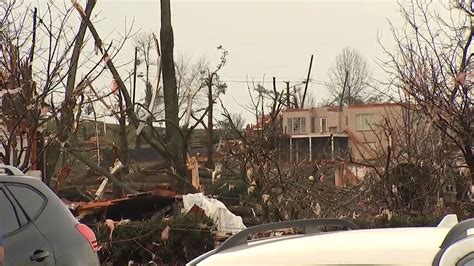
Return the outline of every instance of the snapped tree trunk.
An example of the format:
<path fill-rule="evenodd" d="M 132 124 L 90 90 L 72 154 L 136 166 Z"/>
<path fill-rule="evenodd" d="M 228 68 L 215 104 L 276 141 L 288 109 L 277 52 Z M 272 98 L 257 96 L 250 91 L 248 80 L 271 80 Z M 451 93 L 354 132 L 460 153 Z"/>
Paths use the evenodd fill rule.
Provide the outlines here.
<path fill-rule="evenodd" d="M 469 139 L 465 146 L 465 153 L 464 155 L 469 171 L 471 183 L 471 185 L 474 185 L 474 155 L 472 151 L 472 145 L 470 145 L 470 141 Z"/>
<path fill-rule="evenodd" d="M 73 155 L 77 160 L 86 165 L 91 169 L 102 175 L 106 177 L 116 186 L 128 193 L 135 194 L 139 192 L 131 188 L 124 183 L 120 181 L 117 177 L 98 165 L 84 155 L 84 153 L 73 150 L 74 149 L 69 149 L 69 153 Z"/>
<path fill-rule="evenodd" d="M 95 27 L 90 20 L 81 10 L 79 6 L 75 6 L 81 16 L 86 23 L 95 41 L 95 43 L 101 53 L 108 68 L 113 76 L 114 80 L 118 83 L 123 102 L 125 105 L 125 109 L 123 110 L 127 115 L 135 129 L 139 127 L 140 123 L 140 120 L 133 111 L 132 100 L 123 82 L 123 80 L 117 70 L 106 49 L 103 48 L 102 41 Z M 177 163 L 174 155 L 170 154 L 170 148 L 164 146 L 161 141 L 153 141 L 153 137 L 144 131 L 143 137 L 151 146 L 157 150 L 178 169 L 179 174 L 171 173 L 181 177 L 186 176 L 186 168 L 184 156 L 178 158 L 181 163 L 181 167 L 176 167 Z M 80 153 L 69 150 L 68 152 L 92 169 L 102 174 L 107 177 L 117 186 L 129 193 L 136 193 L 136 191 L 132 189 L 115 177 L 109 173 L 103 168 L 94 163 L 87 158 L 83 157 Z M 171 137 L 178 138 L 178 140 L 182 140 L 179 135 L 180 131 L 178 125 L 176 124 L 176 135 Z M 184 145 L 180 146 L 177 146 L 182 148 L 182 150 L 187 150 Z M 171 48 L 173 43 L 172 36 L 172 28 L 171 31 Z M 174 63 L 172 60 L 173 56 L 171 55 L 171 63 L 174 67 Z M 167 2 L 168 9 L 169 12 L 169 1 Z M 176 113 L 176 123 L 178 122 L 177 115 Z M 168 12 L 168 21 L 169 19 L 170 13 Z M 176 89 L 176 80 L 174 80 L 175 86 Z M 177 106 L 175 109 L 177 114 Z M 174 74 L 174 68 L 172 68 L 173 72 Z M 179 154 L 177 151 L 175 154 Z M 181 152 L 182 155 L 185 152 Z"/>
<path fill-rule="evenodd" d="M 72 130 L 74 116 L 75 100 L 74 93 L 78 64 L 87 28 L 87 23 L 89 20 L 93 9 L 96 3 L 96 0 L 88 0 L 86 5 L 85 14 L 85 18 L 82 19 L 78 32 L 76 36 L 75 42 L 71 56 L 67 80 L 65 90 L 65 96 L 61 111 L 61 118 L 58 127 L 60 144 L 51 145 L 59 147 L 52 147 L 53 150 L 57 150 L 57 153 L 52 153 L 51 164 L 54 168 L 46 171 L 48 176 L 55 176 L 61 167 L 65 160 L 65 154 L 60 150 L 59 145 L 67 140 Z"/>
<path fill-rule="evenodd" d="M 119 181 L 122 181 L 123 177 L 127 175 L 129 171 L 128 148 L 127 130 L 126 125 L 126 119 L 127 115 L 124 109 L 124 105 L 122 93 L 120 90 L 118 95 L 120 111 L 119 120 L 119 131 L 118 154 L 118 158 L 124 166 L 117 175 Z M 113 188 L 114 196 L 119 199 L 122 195 L 122 191 L 121 187 L 114 184 Z"/>
<path fill-rule="evenodd" d="M 207 140 L 208 144 L 207 149 L 207 158 L 206 167 L 214 170 L 213 151 L 213 106 L 214 102 L 213 97 L 213 92 L 212 88 L 213 84 L 213 79 L 214 73 L 211 73 L 211 74 L 208 81 L 208 115 L 207 136 Z"/>
<path fill-rule="evenodd" d="M 161 23 L 160 38 L 162 49 L 162 70 L 164 90 L 164 95 L 166 135 L 166 140 L 169 146 L 169 150 L 174 151 L 173 158 L 177 173 L 183 177 L 187 177 L 186 164 L 186 153 L 184 150 L 184 141 L 180 135 L 178 107 L 178 99 L 173 50 L 174 48 L 174 42 L 173 31 L 171 21 L 170 0 L 161 0 Z"/>

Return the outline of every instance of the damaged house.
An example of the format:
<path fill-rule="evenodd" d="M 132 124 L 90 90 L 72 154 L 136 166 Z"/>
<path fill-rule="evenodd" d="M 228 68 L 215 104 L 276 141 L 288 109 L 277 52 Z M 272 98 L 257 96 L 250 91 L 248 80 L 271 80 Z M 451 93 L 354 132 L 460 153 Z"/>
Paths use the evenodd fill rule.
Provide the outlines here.
<path fill-rule="evenodd" d="M 287 137 L 282 144 L 288 151 L 284 160 L 292 162 L 298 162 L 305 160 L 312 162 L 318 160 L 333 161 L 337 158 L 345 158 L 349 157 L 353 160 L 366 160 L 375 159 L 377 150 L 389 143 L 389 138 L 381 138 L 378 126 L 388 121 L 394 124 L 408 114 L 402 105 L 394 103 L 381 103 L 379 104 L 370 104 L 343 106 L 327 106 L 304 109 L 288 109 L 283 111 L 282 116 L 283 135 Z M 335 185 L 344 186 L 349 182 L 355 182 L 365 174 L 364 168 L 358 167 L 346 167 L 335 173 Z M 345 175 L 340 171 L 346 171 Z"/>

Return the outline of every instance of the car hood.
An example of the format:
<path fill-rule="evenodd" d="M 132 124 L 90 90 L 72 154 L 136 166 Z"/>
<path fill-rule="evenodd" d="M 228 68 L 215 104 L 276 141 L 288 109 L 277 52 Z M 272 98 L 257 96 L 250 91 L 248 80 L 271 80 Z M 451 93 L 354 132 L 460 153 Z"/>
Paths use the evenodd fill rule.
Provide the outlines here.
<path fill-rule="evenodd" d="M 450 228 L 425 228 L 400 228 L 356 230 L 283 238 L 254 241 L 247 244 L 231 248 L 210 256 L 197 265 L 249 265 L 264 264 L 281 265 L 314 264 L 394 264 L 417 265 L 431 265 L 433 260 Z"/>

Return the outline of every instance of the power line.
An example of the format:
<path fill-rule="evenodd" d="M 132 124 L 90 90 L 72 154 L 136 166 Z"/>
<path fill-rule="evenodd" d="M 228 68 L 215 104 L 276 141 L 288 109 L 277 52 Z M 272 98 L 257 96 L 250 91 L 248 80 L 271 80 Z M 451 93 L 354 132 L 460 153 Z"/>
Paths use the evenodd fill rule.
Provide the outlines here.
<path fill-rule="evenodd" d="M 274 83 L 270 80 L 266 81 L 259 80 L 261 81 L 247 80 L 221 80 L 222 82 L 227 83 L 244 83 L 253 84 L 251 83 L 259 84 L 263 84 Z M 324 85 L 328 84 L 326 82 L 313 80 L 314 81 L 309 81 L 310 84 Z M 304 81 L 302 80 L 289 80 L 290 84 L 291 83 L 299 83 L 304 84 Z M 288 80 L 282 80 L 281 82 L 285 81 L 286 83 Z"/>
<path fill-rule="evenodd" d="M 221 75 L 223 76 L 219 76 L 224 79 L 229 78 L 229 82 L 241 82 L 243 83 L 255 81 L 257 83 L 262 83 L 262 79 L 266 79 L 269 77 L 267 76 L 254 76 L 232 75 Z M 303 82 L 306 78 L 301 78 L 303 77 L 297 78 L 288 78 L 290 77 L 278 78 L 277 76 L 277 81 L 279 80 L 280 82 L 284 81 L 288 81 L 292 83 L 299 83 Z M 324 85 L 325 85 L 329 83 L 327 81 L 310 78 L 310 83 Z M 371 76 L 367 76 L 367 78 L 374 82 L 381 82 L 380 80 Z M 272 83 L 271 79 L 267 80 L 269 81 L 265 80 L 264 83 Z"/>

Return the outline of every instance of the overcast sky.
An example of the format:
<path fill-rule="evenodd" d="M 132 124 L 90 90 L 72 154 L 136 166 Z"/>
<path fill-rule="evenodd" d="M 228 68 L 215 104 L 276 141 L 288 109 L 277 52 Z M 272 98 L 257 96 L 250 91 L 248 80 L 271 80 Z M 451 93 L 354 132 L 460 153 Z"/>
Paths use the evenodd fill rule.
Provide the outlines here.
<path fill-rule="evenodd" d="M 366 60 L 375 79 L 384 79 L 385 75 L 376 64 L 377 58 L 383 58 L 383 53 L 377 39 L 382 36 L 382 41 L 389 49 L 393 46 L 390 35 L 388 19 L 398 26 L 402 23 L 395 0 L 339 0 L 273 1 L 269 0 L 249 1 L 221 0 L 217 1 L 183 0 L 172 0 L 171 10 L 175 39 L 175 54 L 184 54 L 195 59 L 205 56 L 215 65 L 219 55 L 215 47 L 221 45 L 229 50 L 228 63 L 222 71 L 222 79 L 228 83 L 228 90 L 223 100 L 233 113 L 243 113 L 249 123 L 252 116 L 240 106 L 249 102 L 245 80 L 247 76 L 259 83 L 263 80 L 269 88 L 274 75 L 277 79 L 279 89 L 284 87 L 283 81 L 299 82 L 305 79 L 308 70 L 310 55 L 314 54 L 313 71 L 311 77 L 314 82 L 308 87 L 318 102 L 326 98 L 327 94 L 324 83 L 328 78 L 328 70 L 334 63 L 335 57 L 345 47 L 352 47 L 359 51 Z M 101 35 L 111 37 L 124 30 L 126 20 L 129 26 L 132 20 L 136 30 L 159 33 L 160 21 L 159 0 L 99 0 L 94 11 L 100 21 L 96 25 Z M 133 56 L 133 46 L 130 42 L 121 53 L 120 60 L 131 60 Z"/>

